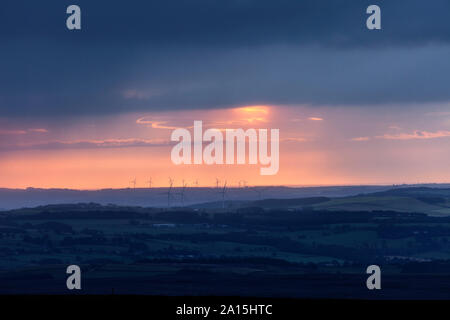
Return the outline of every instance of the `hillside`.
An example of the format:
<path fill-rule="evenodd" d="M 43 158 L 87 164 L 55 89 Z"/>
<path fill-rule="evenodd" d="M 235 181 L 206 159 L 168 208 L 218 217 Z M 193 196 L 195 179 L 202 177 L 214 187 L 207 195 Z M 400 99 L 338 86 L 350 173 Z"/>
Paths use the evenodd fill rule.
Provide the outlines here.
<path fill-rule="evenodd" d="M 205 203 L 191 206 L 195 208 L 222 208 L 224 204 L 226 209 L 231 210 L 235 210 L 240 208 L 257 207 L 264 209 L 308 209 L 332 211 L 380 211 L 411 212 L 424 213 L 431 216 L 450 216 L 450 189 L 446 188 L 412 187 L 386 190 L 381 192 L 359 194 L 354 196 L 336 197 L 308 197 L 285 199 L 268 199 L 253 201 L 226 201 L 223 203 L 219 201 Z"/>

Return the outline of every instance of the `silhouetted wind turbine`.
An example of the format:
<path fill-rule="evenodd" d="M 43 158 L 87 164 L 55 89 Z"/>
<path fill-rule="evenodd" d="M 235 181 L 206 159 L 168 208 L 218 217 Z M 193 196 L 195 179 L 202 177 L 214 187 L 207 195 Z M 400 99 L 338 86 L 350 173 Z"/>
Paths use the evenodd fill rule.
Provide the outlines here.
<path fill-rule="evenodd" d="M 218 178 L 214 179 L 216 180 L 216 189 L 219 189 L 220 180 Z"/>
<path fill-rule="evenodd" d="M 169 187 L 167 193 L 168 208 L 170 208 L 171 191 L 172 191 L 174 181 L 173 179 L 169 177 Z"/>
<path fill-rule="evenodd" d="M 227 181 L 225 180 L 223 187 L 219 192 L 220 195 L 221 193 L 222 199 L 222 208 L 225 208 L 225 197 L 226 191 Z"/>
<path fill-rule="evenodd" d="M 186 181 L 183 178 L 182 183 L 182 185 L 181 189 L 179 193 L 181 197 L 182 206 L 184 207 L 185 193 L 186 189 L 188 184 L 184 182 Z"/>
<path fill-rule="evenodd" d="M 134 180 L 133 180 L 129 182 L 133 184 L 133 188 L 135 191 L 136 187 L 136 178 L 135 176 Z"/>
<path fill-rule="evenodd" d="M 152 179 L 150 176 L 150 178 L 147 182 L 149 185 L 149 190 L 152 186 Z"/>

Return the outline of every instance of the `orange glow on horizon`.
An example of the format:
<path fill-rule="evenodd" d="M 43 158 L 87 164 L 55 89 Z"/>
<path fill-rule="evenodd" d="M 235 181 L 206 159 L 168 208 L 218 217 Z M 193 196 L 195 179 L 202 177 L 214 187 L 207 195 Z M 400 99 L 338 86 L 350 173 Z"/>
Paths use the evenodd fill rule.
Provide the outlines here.
<path fill-rule="evenodd" d="M 79 119 L 69 124 L 45 123 L 34 124 L 28 128 L 46 128 L 29 130 L 24 134 L 16 134 L 22 124 L 0 131 L 0 187 L 11 188 L 68 188 L 81 189 L 126 188 L 134 177 L 138 179 L 137 187 L 145 187 L 145 182 L 151 177 L 156 187 L 167 187 L 169 175 L 177 181 L 200 181 L 200 186 L 214 186 L 216 176 L 232 186 L 245 179 L 249 185 L 336 185 L 363 184 L 391 184 L 450 181 L 450 173 L 447 160 L 450 156 L 448 127 L 442 117 L 436 117 L 434 124 L 424 128 L 419 116 L 404 118 L 404 114 L 372 112 L 357 112 L 351 109 L 298 107 L 258 105 L 250 105 L 231 109 L 189 110 L 119 115 Z M 261 165 L 174 165 L 170 158 L 171 149 L 170 136 L 173 128 L 185 128 L 191 131 L 195 120 L 203 120 L 203 127 L 222 131 L 227 128 L 263 128 L 280 130 L 280 170 L 275 176 L 260 176 Z"/>

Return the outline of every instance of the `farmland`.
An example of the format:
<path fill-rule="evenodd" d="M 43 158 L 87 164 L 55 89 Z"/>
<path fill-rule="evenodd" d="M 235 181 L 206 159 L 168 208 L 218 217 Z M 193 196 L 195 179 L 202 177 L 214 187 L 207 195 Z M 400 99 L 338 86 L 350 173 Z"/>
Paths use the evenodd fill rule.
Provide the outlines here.
<path fill-rule="evenodd" d="M 305 207 L 289 208 L 268 208 L 249 206 L 233 210 L 182 208 L 161 209 L 155 208 L 108 206 L 93 204 L 54 205 L 2 212 L 0 219 L 0 293 L 68 293 L 65 287 L 66 267 L 75 263 L 83 269 L 84 293 L 129 293 L 171 295 L 225 294 L 236 295 L 296 297 L 314 297 L 363 296 L 375 298 L 407 298 L 424 297 L 431 289 L 435 298 L 445 298 L 448 290 L 442 291 L 441 283 L 449 279 L 450 253 L 450 218 L 445 216 L 432 216 L 422 213 L 401 211 L 320 209 L 328 200 L 312 208 L 310 200 Z M 371 264 L 381 265 L 383 271 L 384 289 L 392 282 L 392 289 L 370 296 L 365 287 L 365 268 Z M 417 285 L 413 290 L 407 289 L 412 278 Z"/>

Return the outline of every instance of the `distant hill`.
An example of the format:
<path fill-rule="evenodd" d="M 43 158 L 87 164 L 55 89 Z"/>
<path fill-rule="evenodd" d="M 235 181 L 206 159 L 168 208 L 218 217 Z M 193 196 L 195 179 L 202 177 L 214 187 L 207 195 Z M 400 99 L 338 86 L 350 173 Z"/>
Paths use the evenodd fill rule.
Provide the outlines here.
<path fill-rule="evenodd" d="M 330 201 L 330 198 L 324 197 L 311 197 L 307 198 L 287 199 L 266 199 L 258 201 L 254 201 L 250 203 L 253 207 L 254 206 L 266 208 L 283 208 L 287 207 L 296 208 L 300 207 L 311 206 L 322 203 Z"/>
<path fill-rule="evenodd" d="M 375 192 L 371 194 L 378 196 L 384 196 L 388 195 L 397 196 L 410 196 L 426 198 L 431 198 L 448 197 L 450 194 L 450 188 L 441 188 L 419 187 L 408 187 L 406 188 L 390 189 L 383 191 Z"/>
<path fill-rule="evenodd" d="M 434 216 L 450 216 L 450 189 L 447 184 L 440 188 L 433 184 L 433 187 L 423 186 L 390 187 L 384 186 L 314 187 L 303 188 L 275 187 L 228 188 L 224 202 L 216 189 L 212 188 L 190 188 L 185 192 L 184 207 L 196 209 L 236 210 L 242 208 L 256 207 L 263 209 L 311 209 L 333 211 L 387 211 L 424 213 Z M 0 206 L 6 209 L 29 208 L 47 205 L 46 209 L 51 210 L 50 204 L 58 205 L 80 203 L 95 203 L 106 207 L 108 211 L 123 210 L 127 208 L 144 207 L 165 208 L 168 204 L 168 188 L 154 188 L 150 189 L 109 189 L 93 191 L 53 189 L 30 189 L 22 190 L 0 189 Z M 171 190 L 170 207 L 183 207 L 182 203 L 178 196 L 178 187 Z M 70 211 L 70 207 L 65 208 Z"/>
<path fill-rule="evenodd" d="M 409 212 L 414 212 L 425 213 L 434 216 L 446 216 L 450 215 L 450 188 L 435 188 L 417 187 L 419 188 L 410 187 L 408 188 L 394 189 L 368 194 L 362 194 L 353 196 L 330 199 L 311 204 L 312 208 L 321 210 L 372 211 L 381 210 L 386 211 Z"/>
<path fill-rule="evenodd" d="M 112 204 L 124 206 L 167 207 L 168 203 L 168 188 L 136 188 L 89 190 L 55 189 L 41 189 L 37 188 L 17 189 L 10 189 L 0 188 L 0 207 L 7 210 L 16 208 L 31 207 L 52 204 L 81 203 L 98 203 L 104 205 Z M 386 191 L 393 186 L 338 186 L 316 187 L 300 187 L 271 186 L 267 187 L 246 187 L 242 188 L 232 187 L 227 188 L 226 201 L 251 201 L 262 200 L 270 198 L 281 199 L 316 197 L 341 197 L 366 193 Z M 170 200 L 171 206 L 191 205 L 217 201 L 218 207 L 222 207 L 222 196 L 215 188 L 199 187 L 188 187 L 185 192 L 184 202 L 181 201 L 180 188 L 176 187 L 172 189 Z"/>
<path fill-rule="evenodd" d="M 225 208 L 230 209 L 254 207 L 265 209 L 289 208 L 294 209 L 309 209 L 333 211 L 385 211 L 425 213 L 432 216 L 450 216 L 450 188 L 409 187 L 392 189 L 379 192 L 369 193 L 362 193 L 354 196 L 338 197 L 313 197 L 282 199 L 268 199 L 253 201 L 241 201 L 237 202 L 229 201 L 225 202 Z M 195 208 L 222 208 L 223 202 L 210 202 L 191 206 Z"/>

